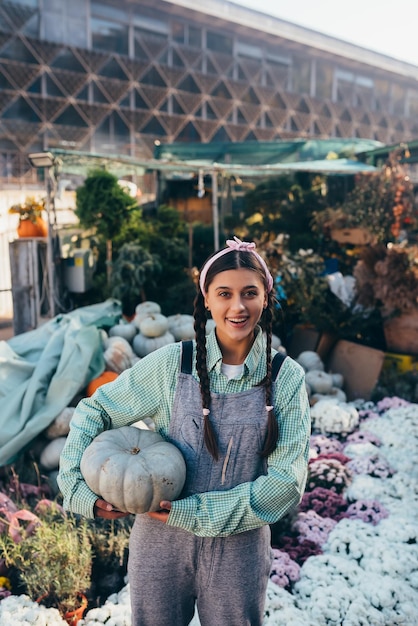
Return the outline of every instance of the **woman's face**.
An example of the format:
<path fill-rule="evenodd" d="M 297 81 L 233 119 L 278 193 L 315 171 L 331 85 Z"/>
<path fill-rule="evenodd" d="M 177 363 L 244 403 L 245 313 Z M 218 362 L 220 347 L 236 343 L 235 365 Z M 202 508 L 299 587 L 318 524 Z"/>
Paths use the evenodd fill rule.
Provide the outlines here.
<path fill-rule="evenodd" d="M 256 272 L 248 269 L 241 268 L 218 273 L 209 285 L 205 299 L 205 305 L 210 311 L 216 326 L 218 342 L 227 346 L 237 342 L 251 345 L 254 335 L 254 328 L 259 321 L 264 309 L 267 305 L 267 296 L 263 282 Z"/>

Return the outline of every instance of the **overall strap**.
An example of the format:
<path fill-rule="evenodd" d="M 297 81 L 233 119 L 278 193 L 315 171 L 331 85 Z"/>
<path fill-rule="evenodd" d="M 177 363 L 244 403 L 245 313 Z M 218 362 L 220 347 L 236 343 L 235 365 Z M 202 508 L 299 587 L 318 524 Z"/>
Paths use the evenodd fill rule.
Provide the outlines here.
<path fill-rule="evenodd" d="M 286 355 L 280 352 L 276 352 L 278 353 L 274 356 L 272 363 L 272 370 L 271 374 L 272 382 L 274 382 L 275 381 L 277 377 L 281 367 L 286 357 Z"/>
<path fill-rule="evenodd" d="M 182 349 L 181 352 L 181 372 L 190 375 L 192 371 L 193 342 L 189 340 L 187 341 L 182 341 L 181 344 Z M 279 351 L 274 357 L 272 363 L 272 381 L 274 382 L 277 377 L 281 367 L 286 357 L 287 356 Z"/>
<path fill-rule="evenodd" d="M 192 365 L 193 347 L 193 343 L 191 339 L 187 341 L 181 341 L 181 372 L 190 375 L 192 372 Z"/>

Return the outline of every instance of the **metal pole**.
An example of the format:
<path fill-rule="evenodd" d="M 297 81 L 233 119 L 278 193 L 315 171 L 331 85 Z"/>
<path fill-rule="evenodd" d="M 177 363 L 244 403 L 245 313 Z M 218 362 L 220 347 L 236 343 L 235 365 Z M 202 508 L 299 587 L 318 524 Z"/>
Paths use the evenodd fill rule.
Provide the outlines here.
<path fill-rule="evenodd" d="M 48 170 L 47 187 L 46 207 L 47 219 L 47 259 L 48 291 L 49 312 L 50 318 L 55 317 L 55 284 L 54 267 L 52 249 L 52 228 L 50 216 L 51 209 L 50 184 L 51 186 L 50 178 L 51 172 Z"/>
<path fill-rule="evenodd" d="M 214 239 L 214 251 L 217 251 L 219 248 L 219 221 L 218 198 L 218 189 L 217 172 L 212 170 L 212 213 L 213 217 Z"/>

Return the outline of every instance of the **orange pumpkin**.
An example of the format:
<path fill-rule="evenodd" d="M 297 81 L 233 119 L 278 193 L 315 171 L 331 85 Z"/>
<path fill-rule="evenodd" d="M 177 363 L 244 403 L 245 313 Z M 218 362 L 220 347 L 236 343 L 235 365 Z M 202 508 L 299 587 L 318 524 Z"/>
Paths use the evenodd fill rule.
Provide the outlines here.
<path fill-rule="evenodd" d="M 102 385 L 115 380 L 118 376 L 117 372 L 105 370 L 101 375 L 94 379 L 89 382 L 86 389 L 87 396 L 93 395 L 96 390 Z"/>

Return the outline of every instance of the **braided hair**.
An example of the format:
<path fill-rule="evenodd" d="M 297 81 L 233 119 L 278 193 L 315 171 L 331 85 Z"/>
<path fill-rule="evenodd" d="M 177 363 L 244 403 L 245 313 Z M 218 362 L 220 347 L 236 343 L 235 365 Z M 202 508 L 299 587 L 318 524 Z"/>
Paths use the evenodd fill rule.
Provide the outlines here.
<path fill-rule="evenodd" d="M 279 434 L 277 422 L 272 404 L 272 360 L 271 356 L 273 317 L 275 299 L 272 291 L 268 291 L 266 273 L 257 256 L 251 252 L 242 250 L 231 250 L 230 252 L 214 260 L 207 271 L 204 287 L 206 292 L 211 282 L 218 273 L 229 270 L 242 268 L 252 270 L 258 274 L 268 294 L 267 306 L 264 310 L 259 323 L 266 337 L 266 374 L 264 378 L 259 384 L 265 388 L 265 399 L 268 416 L 267 433 L 261 455 L 263 459 L 273 452 L 276 447 Z M 204 439 L 206 447 L 214 459 L 218 460 L 219 453 L 215 434 L 209 416 L 211 400 L 209 377 L 207 366 L 206 330 L 207 314 L 205 306 L 205 301 L 202 291 L 198 288 L 194 303 L 194 327 L 196 338 L 196 368 L 199 379 L 204 419 Z M 209 257 L 208 261 L 213 257 Z"/>

